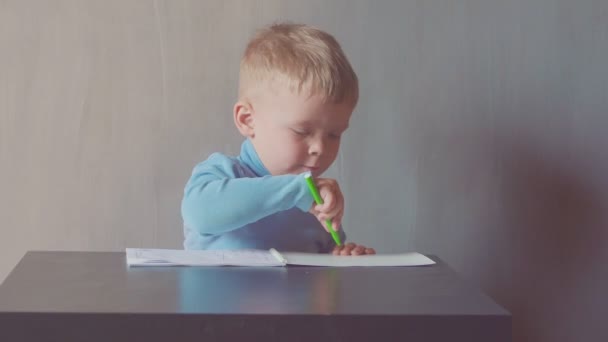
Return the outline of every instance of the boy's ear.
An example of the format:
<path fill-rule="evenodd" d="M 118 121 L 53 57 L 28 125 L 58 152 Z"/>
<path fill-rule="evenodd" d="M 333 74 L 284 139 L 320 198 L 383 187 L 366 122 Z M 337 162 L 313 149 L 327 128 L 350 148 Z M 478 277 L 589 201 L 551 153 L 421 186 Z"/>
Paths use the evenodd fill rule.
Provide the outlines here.
<path fill-rule="evenodd" d="M 248 101 L 239 100 L 234 106 L 233 111 L 233 118 L 236 126 L 240 133 L 244 136 L 250 138 L 254 138 L 254 126 L 253 117 L 252 113 L 253 111 L 252 107 Z"/>

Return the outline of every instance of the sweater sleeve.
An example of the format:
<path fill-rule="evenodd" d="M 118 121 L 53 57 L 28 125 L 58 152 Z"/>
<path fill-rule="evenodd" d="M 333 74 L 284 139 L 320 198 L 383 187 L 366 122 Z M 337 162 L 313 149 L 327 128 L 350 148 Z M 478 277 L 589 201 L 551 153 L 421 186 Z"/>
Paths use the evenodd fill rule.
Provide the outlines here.
<path fill-rule="evenodd" d="M 235 178 L 231 171 L 233 166 L 227 161 L 221 164 L 209 165 L 202 163 L 197 166 L 186 186 L 181 206 L 181 212 L 185 224 L 199 233 L 216 235 L 234 230 L 278 212 L 297 207 L 303 211 L 308 211 L 312 205 L 313 199 L 307 188 L 304 175 L 291 175 L 269 176 L 250 178 Z"/>

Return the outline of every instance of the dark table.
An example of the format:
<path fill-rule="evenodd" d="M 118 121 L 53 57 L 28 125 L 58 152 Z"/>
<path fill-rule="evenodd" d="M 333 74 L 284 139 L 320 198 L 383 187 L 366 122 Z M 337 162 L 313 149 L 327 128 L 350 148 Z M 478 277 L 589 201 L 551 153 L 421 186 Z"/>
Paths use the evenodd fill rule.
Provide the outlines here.
<path fill-rule="evenodd" d="M 53 252 L 39 251 L 26 254 L 0 287 L 0 341 L 310 341 L 367 341 L 491 341 L 511 341 L 511 315 L 475 287 L 462 279 L 437 257 L 431 256 L 437 265 L 416 267 L 324 268 L 298 266 L 253 268 L 239 267 L 127 267 L 124 252 Z"/>

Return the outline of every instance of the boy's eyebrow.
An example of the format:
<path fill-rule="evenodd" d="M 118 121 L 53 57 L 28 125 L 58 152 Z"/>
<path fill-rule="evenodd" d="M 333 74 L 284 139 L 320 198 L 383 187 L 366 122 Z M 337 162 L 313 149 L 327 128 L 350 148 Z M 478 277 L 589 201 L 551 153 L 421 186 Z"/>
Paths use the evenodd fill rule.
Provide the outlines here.
<path fill-rule="evenodd" d="M 306 120 L 303 120 L 299 121 L 295 121 L 293 124 L 297 126 L 304 126 L 306 127 L 314 125 L 314 122 L 313 122 Z M 332 130 L 346 131 L 349 127 L 349 124 L 345 124 L 347 125 L 337 125 L 329 128 Z"/>

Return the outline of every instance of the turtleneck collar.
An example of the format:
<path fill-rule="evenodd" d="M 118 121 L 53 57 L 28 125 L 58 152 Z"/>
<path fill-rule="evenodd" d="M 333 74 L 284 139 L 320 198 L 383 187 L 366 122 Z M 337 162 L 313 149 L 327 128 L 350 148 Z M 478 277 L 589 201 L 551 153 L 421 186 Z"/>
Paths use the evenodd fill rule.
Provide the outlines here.
<path fill-rule="evenodd" d="M 238 158 L 247 166 L 259 177 L 270 175 L 270 173 L 263 164 L 260 159 L 250 139 L 246 139 L 242 144 L 241 148 L 241 152 Z"/>

